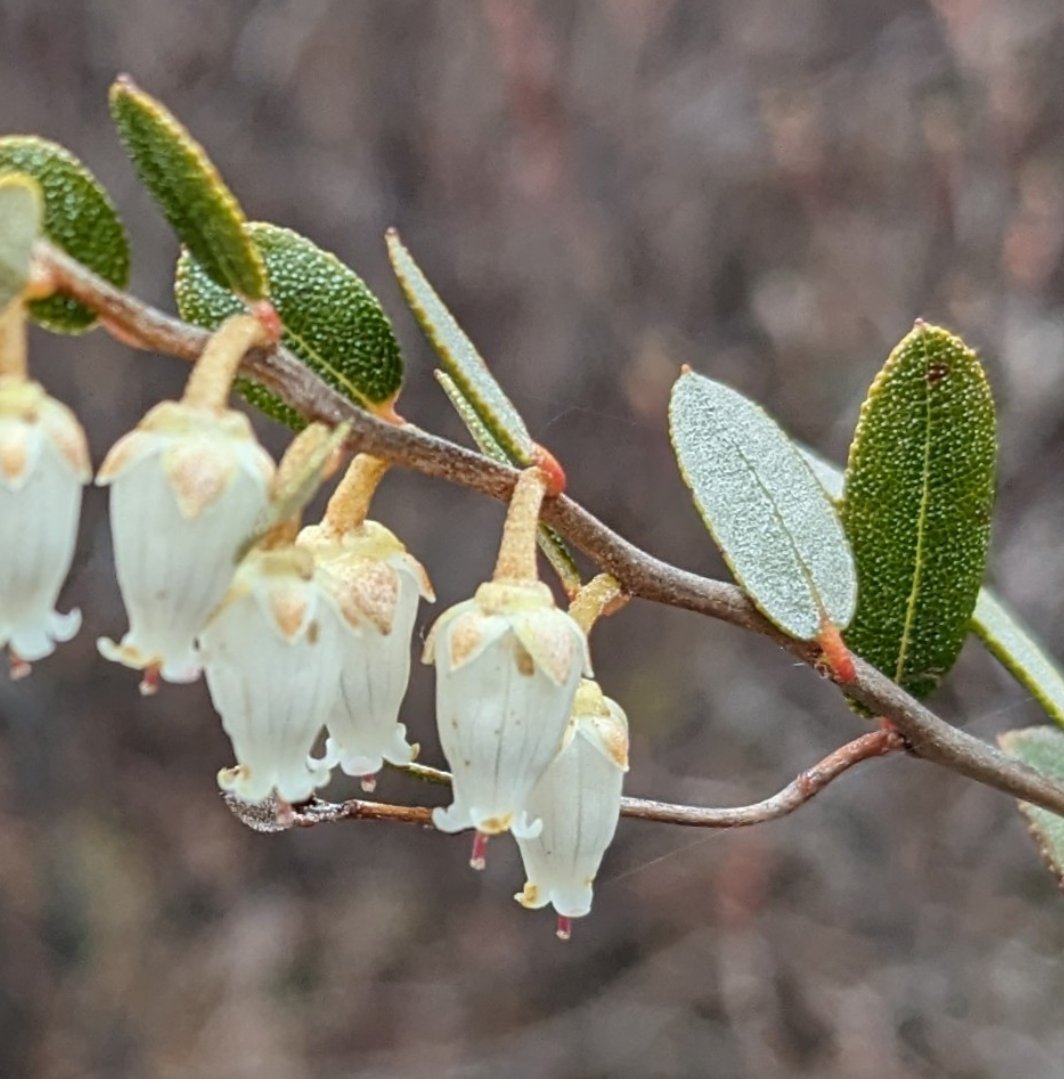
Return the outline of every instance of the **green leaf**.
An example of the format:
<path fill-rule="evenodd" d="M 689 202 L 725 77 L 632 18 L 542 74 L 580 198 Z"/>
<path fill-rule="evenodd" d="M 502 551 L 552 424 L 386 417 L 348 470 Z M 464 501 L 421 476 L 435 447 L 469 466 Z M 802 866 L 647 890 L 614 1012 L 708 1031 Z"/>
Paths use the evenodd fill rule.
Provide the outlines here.
<path fill-rule="evenodd" d="M 157 201 L 178 237 L 213 281 L 249 300 L 259 300 L 266 295 L 266 274 L 260 254 L 244 230 L 244 212 L 201 146 L 162 104 L 135 86 L 127 76 L 120 76 L 113 84 L 109 94 L 111 114 L 120 136 L 142 182 Z"/>
<path fill-rule="evenodd" d="M 446 372 L 438 369 L 433 373 L 484 456 L 505 464 L 515 464 L 485 425 L 453 380 Z M 562 537 L 551 526 L 540 524 L 537 534 L 538 544 L 558 576 L 567 594 L 572 596 L 581 588 L 582 580 L 574 559 Z"/>
<path fill-rule="evenodd" d="M 991 652 L 1034 697 L 1049 716 L 1059 724 L 1064 725 L 1064 676 L 1055 662 L 1025 628 L 1001 603 L 990 591 L 984 588 L 980 591 L 970 626 Z"/>
<path fill-rule="evenodd" d="M 1064 784 L 1064 732 L 1048 726 L 1041 726 L 1006 732 L 999 736 L 999 744 L 1003 750 L 1060 784 Z M 1027 820 L 1032 835 L 1048 868 L 1060 885 L 1064 886 L 1064 819 L 1054 813 L 1021 801 L 1018 807 Z"/>
<path fill-rule="evenodd" d="M 402 383 L 402 360 L 394 331 L 380 304 L 359 277 L 335 257 L 293 231 L 265 223 L 251 223 L 244 227 L 265 261 L 270 295 L 283 327 L 282 342 L 324 380 L 349 399 L 377 413 L 388 415 Z M 241 299 L 216 284 L 190 253 L 184 252 L 178 262 L 175 289 L 180 314 L 187 320 L 212 330 L 226 318 L 245 309 Z M 235 385 L 257 408 L 292 427 L 303 425 L 294 412 L 260 385 L 249 391 L 247 381 L 240 379 Z"/>
<path fill-rule="evenodd" d="M 684 479 L 705 522 L 738 581 L 763 613 L 782 630 L 798 639 L 814 639 L 819 633 L 824 615 L 840 629 L 849 624 L 857 597 L 853 559 L 835 509 L 805 461 L 778 425 L 761 408 L 736 391 L 695 373 L 685 372 L 674 385 L 670 403 L 670 438 Z"/>
<path fill-rule="evenodd" d="M 1064 726 L 1064 676 L 1056 662 L 1035 639 L 1019 618 L 989 589 L 984 587 L 980 590 L 970 627 L 989 651 L 1033 696 L 1049 717 Z M 829 496 L 841 504 L 844 482 L 844 471 L 807 447 L 800 447 L 802 454 Z"/>
<path fill-rule="evenodd" d="M 863 407 L 849 455 L 842 513 L 857 564 L 859 591 L 857 612 L 846 636 L 848 646 L 919 698 L 931 692 L 954 663 L 964 641 L 986 567 L 994 486 L 996 446 L 994 404 L 979 358 L 958 338 L 941 329 L 920 322 L 898 345 L 875 380 Z"/>
<path fill-rule="evenodd" d="M 19 173 L 0 173 L 0 312 L 20 297 L 28 282 L 30 275 L 33 245 L 40 235 L 43 212 L 43 197 L 39 185 L 29 176 Z"/>
<path fill-rule="evenodd" d="M 35 136 L 0 136 L 0 172 L 9 170 L 28 174 L 38 183 L 44 199 L 43 234 L 55 245 L 118 288 L 128 285 L 130 255 L 125 230 L 106 192 L 85 166 L 61 146 Z M 89 308 L 65 296 L 57 295 L 29 303 L 28 312 L 38 323 L 55 332 L 80 333 L 94 325 L 97 316 Z"/>
<path fill-rule="evenodd" d="M 520 414 L 506 395 L 471 342 L 433 288 L 394 230 L 388 230 L 387 243 L 392 264 L 407 303 L 447 372 L 493 438 L 506 452 L 511 461 L 521 466 L 533 464 L 535 445 Z"/>

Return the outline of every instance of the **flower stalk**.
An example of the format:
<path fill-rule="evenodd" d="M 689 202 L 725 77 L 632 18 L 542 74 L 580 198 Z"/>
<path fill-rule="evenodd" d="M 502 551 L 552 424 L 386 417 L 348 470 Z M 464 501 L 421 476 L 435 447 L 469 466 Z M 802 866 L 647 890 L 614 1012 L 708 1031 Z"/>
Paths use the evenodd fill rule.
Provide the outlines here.
<path fill-rule="evenodd" d="M 355 531 L 365 522 L 374 495 L 380 483 L 391 466 L 388 462 L 369 454 L 357 454 L 329 500 L 322 523 L 323 527 L 338 536 Z"/>
<path fill-rule="evenodd" d="M 226 411 L 228 399 L 235 376 L 245 355 L 253 348 L 272 344 L 271 334 L 260 320 L 250 315 L 235 315 L 226 320 L 211 336 L 207 345 L 188 378 L 181 403 L 189 407 L 220 413 Z"/>
<path fill-rule="evenodd" d="M 15 300 L 0 312 L 0 378 L 9 378 L 25 380 L 28 376 L 26 317 L 25 307 L 22 302 Z"/>
<path fill-rule="evenodd" d="M 536 537 L 541 507 L 547 491 L 548 477 L 539 467 L 530 467 L 520 473 L 511 496 L 493 577 L 494 582 L 534 582 L 538 580 Z"/>

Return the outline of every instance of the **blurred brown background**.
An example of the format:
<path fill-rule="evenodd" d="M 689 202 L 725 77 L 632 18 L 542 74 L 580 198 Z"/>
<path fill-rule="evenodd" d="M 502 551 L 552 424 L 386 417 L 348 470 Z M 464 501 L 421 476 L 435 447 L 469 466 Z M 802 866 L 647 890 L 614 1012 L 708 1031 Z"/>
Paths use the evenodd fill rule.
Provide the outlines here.
<path fill-rule="evenodd" d="M 1064 7 L 1056 0 L 585 0 L 237 0 L 227 3 L 0 0 L 0 130 L 41 132 L 70 146 L 108 186 L 131 228 L 137 293 L 168 308 L 176 244 L 124 158 L 106 115 L 106 86 L 123 69 L 168 103 L 206 145 L 251 215 L 298 228 L 355 266 L 392 312 L 409 363 L 402 412 L 430 430 L 465 437 L 430 375 L 433 359 L 401 302 L 384 254 L 382 230 L 394 223 L 527 416 L 532 432 L 567 464 L 572 493 L 637 543 L 690 569 L 724 573 L 676 473 L 665 434 L 666 393 L 683 362 L 761 398 L 792 433 L 841 460 L 867 383 L 917 315 L 947 323 L 983 351 L 1000 404 L 1002 459 L 992 578 L 1058 654 L 1064 653 L 1061 459 L 1064 442 Z M 133 675 L 98 660 L 93 639 L 123 629 L 101 494 L 87 494 L 77 565 L 62 600 L 85 610 L 82 634 L 19 685 L 0 680 L 0 1076 L 255 1079 L 774 1076 L 886 1079 L 1064 1076 L 1064 905 L 1007 798 L 904 758 L 865 767 L 786 820 L 745 833 L 702 833 L 624 821 L 600 877 L 595 910 L 566 946 L 554 940 L 550 915 L 526 913 L 509 898 L 522 879 L 515 849 L 499 841 L 483 877 L 465 867 L 467 841 L 392 825 L 346 824 L 268 838 L 243 829 L 219 802 L 213 774 L 232 758 L 201 685 L 139 700 Z M 863 727 L 833 690 L 764 641 L 691 615 L 636 603 L 596 634 L 597 673 L 633 721 L 631 792 L 718 805 L 757 800 Z M 185 366 L 132 352 L 98 333 L 82 339 L 34 338 L 34 371 L 83 416 L 96 458 L 156 400 L 179 389 Z M 467 595 L 491 566 L 501 507 L 411 474 L 394 475 L 376 507 L 432 572 L 443 607 Z M 1033 703 L 972 645 L 935 706 L 980 736 L 1042 721 Z M 437 763 L 429 671 L 416 668 L 404 717 Z M 439 794 L 389 774 L 380 795 L 395 800 L 439 799 Z"/>

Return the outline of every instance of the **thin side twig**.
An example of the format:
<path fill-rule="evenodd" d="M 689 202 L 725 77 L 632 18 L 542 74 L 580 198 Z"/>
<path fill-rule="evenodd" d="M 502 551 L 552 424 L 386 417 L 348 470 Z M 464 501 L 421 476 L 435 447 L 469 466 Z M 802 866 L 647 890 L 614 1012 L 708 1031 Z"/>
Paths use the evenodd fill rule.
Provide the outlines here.
<path fill-rule="evenodd" d="M 781 818 L 793 812 L 849 769 L 865 761 L 903 750 L 906 742 L 897 731 L 887 728 L 868 733 L 840 747 L 798 776 L 780 791 L 765 800 L 746 806 L 719 808 L 682 805 L 631 797 L 622 798 L 621 815 L 630 818 L 704 828 L 725 829 L 756 825 Z M 256 831 L 274 832 L 347 820 L 370 820 L 414 824 L 431 827 L 431 809 L 421 806 L 405 806 L 354 799 L 338 803 L 316 799 L 297 808 L 279 804 L 274 800 L 251 806 L 228 794 L 223 796 L 233 813 L 244 823 Z M 426 769 L 427 776 L 419 769 L 413 773 L 436 783 L 451 781 L 449 774 L 438 769 Z"/>
<path fill-rule="evenodd" d="M 331 424 L 350 423 L 348 447 L 504 501 L 508 500 L 518 475 L 516 470 L 408 424 L 396 427 L 361 409 L 328 386 L 285 348 L 255 348 L 248 353 L 240 370 L 266 387 L 306 418 Z M 788 638 L 762 616 L 739 587 L 693 574 L 663 562 L 621 537 L 570 497 L 547 497 L 541 517 L 606 572 L 613 574 L 628 595 L 697 612 L 769 637 L 802 662 L 816 668 L 821 653 L 815 644 Z M 855 677 L 849 681 L 833 678 L 840 689 L 877 715 L 890 720 L 902 733 L 912 754 L 1064 817 L 1064 787 L 986 743 L 948 724 L 869 664 L 855 657 Z M 49 276 L 57 289 L 99 312 L 108 328 L 151 349 L 193 361 L 207 344 L 208 333 L 164 314 L 114 287 L 45 241 L 39 241 L 34 254 L 40 271 Z"/>

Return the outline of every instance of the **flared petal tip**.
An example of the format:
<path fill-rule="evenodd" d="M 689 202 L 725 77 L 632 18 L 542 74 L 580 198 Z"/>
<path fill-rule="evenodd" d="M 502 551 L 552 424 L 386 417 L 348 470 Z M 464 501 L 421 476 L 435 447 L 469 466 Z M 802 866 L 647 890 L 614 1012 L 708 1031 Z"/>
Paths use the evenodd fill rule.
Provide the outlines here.
<path fill-rule="evenodd" d="M 516 820 L 511 823 L 510 828 L 516 839 L 531 840 L 539 837 L 543 830 L 543 820 L 539 818 L 530 820 L 527 813 L 523 810 Z"/>
<path fill-rule="evenodd" d="M 448 807 L 435 807 L 432 812 L 432 824 L 439 831 L 450 834 L 458 833 L 474 826 L 469 812 L 456 802 Z"/>
<path fill-rule="evenodd" d="M 548 904 L 549 900 L 549 896 L 544 895 L 537 886 L 530 881 L 526 882 L 522 891 L 515 894 L 514 899 L 520 904 L 527 909 L 540 909 Z"/>
<path fill-rule="evenodd" d="M 97 638 L 97 649 L 103 658 L 134 670 L 145 671 L 145 676 L 142 682 L 142 692 L 149 696 L 156 689 L 160 677 L 169 683 L 184 684 L 196 681 L 201 676 L 201 665 L 192 649 L 175 659 L 147 652 L 131 641 L 128 633 L 119 644 L 106 637 Z"/>
<path fill-rule="evenodd" d="M 21 672 L 17 677 L 25 677 L 29 672 L 29 665 L 51 655 L 57 643 L 66 643 L 76 635 L 82 624 L 81 611 L 75 608 L 66 614 L 50 611 L 30 625 L 23 624 L 5 633 L 4 627 L 0 627 L 0 642 L 8 641 L 14 668 Z"/>
<path fill-rule="evenodd" d="M 250 804 L 259 804 L 266 801 L 272 792 L 272 785 L 266 786 L 259 782 L 250 769 L 243 765 L 238 765 L 220 769 L 217 775 L 217 781 L 220 788 L 244 802 Z"/>
<path fill-rule="evenodd" d="M 217 779 L 220 788 L 246 803 L 260 804 L 274 798 L 279 807 L 304 802 L 311 798 L 321 776 L 309 771 L 304 775 L 295 775 L 283 777 L 263 776 L 244 764 L 218 770 Z"/>

